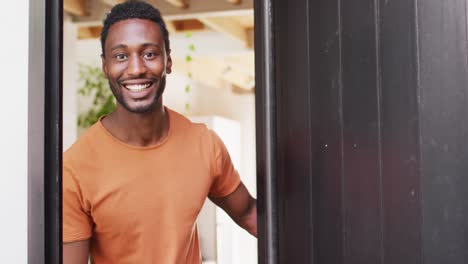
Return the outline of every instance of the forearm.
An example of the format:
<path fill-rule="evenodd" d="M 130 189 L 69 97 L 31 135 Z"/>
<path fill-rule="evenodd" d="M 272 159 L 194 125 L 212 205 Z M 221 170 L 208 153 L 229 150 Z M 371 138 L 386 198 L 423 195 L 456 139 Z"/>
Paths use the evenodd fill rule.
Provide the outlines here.
<path fill-rule="evenodd" d="M 257 237 L 257 212 L 256 199 L 252 198 L 251 198 L 249 202 L 249 206 L 244 214 L 236 218 L 233 218 L 234 221 L 248 232 L 254 236 Z"/>
<path fill-rule="evenodd" d="M 64 243 L 63 246 L 63 264 L 88 264 L 89 252 L 89 240 L 85 240 L 85 241 L 74 242 L 70 243 Z"/>
<path fill-rule="evenodd" d="M 239 226 L 243 228 L 251 234 L 257 238 L 257 211 L 256 200 L 251 196 L 246 188 L 242 182 L 237 189 L 232 193 L 225 197 L 218 198 L 214 197 L 209 197 L 213 202 L 224 210 Z"/>

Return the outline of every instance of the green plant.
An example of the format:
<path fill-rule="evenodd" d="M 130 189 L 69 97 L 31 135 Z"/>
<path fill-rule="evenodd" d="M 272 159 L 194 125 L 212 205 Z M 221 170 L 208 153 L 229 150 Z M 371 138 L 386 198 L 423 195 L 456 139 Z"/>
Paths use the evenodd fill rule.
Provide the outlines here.
<path fill-rule="evenodd" d="M 114 110 L 116 106 L 115 99 L 109 87 L 109 84 L 102 71 L 99 67 L 87 65 L 79 65 L 79 81 L 81 85 L 78 90 L 78 94 L 83 98 L 91 100 L 91 106 L 85 111 L 79 114 L 77 122 L 79 128 L 87 128 L 96 123 L 101 116 L 108 114 Z"/>
<path fill-rule="evenodd" d="M 186 94 L 190 94 L 191 90 L 191 84 L 193 73 L 192 75 L 191 68 L 191 63 L 193 60 L 193 54 L 196 50 L 195 46 L 192 42 L 188 47 L 188 49 L 187 53 L 185 57 L 185 61 L 187 64 L 187 76 L 190 80 L 186 85 L 184 90 Z M 190 111 L 190 103 L 188 99 L 185 104 L 185 111 L 187 115 Z M 185 37 L 189 39 L 193 37 L 191 32 L 187 32 Z"/>

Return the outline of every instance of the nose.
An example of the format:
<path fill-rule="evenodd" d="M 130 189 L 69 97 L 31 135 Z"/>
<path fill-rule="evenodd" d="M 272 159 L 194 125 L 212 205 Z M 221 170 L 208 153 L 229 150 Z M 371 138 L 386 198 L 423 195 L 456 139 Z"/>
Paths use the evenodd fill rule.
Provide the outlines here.
<path fill-rule="evenodd" d="M 146 71 L 146 67 L 142 59 L 138 56 L 132 56 L 129 61 L 128 67 L 127 69 L 128 75 L 135 77 L 137 77 L 143 75 Z"/>

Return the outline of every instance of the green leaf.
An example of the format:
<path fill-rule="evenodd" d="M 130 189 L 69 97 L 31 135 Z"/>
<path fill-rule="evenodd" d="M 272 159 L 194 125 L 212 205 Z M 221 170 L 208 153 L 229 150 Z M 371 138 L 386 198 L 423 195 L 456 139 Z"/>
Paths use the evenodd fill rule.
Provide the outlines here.
<path fill-rule="evenodd" d="M 77 92 L 79 96 L 89 98 L 92 104 L 90 107 L 78 115 L 77 122 L 78 127 L 82 128 L 86 128 L 97 122 L 102 115 L 107 115 L 115 109 L 115 99 L 109 87 L 109 85 L 100 67 L 96 67 L 87 65 L 80 65 L 80 74 L 79 81 L 81 85 Z"/>
<path fill-rule="evenodd" d="M 186 55 L 186 59 L 185 57 L 186 62 L 190 62 L 194 59 L 189 55 Z"/>
<path fill-rule="evenodd" d="M 190 93 L 190 85 L 186 85 L 185 87 L 185 91 L 186 93 Z"/>
<path fill-rule="evenodd" d="M 194 52 L 195 50 L 195 45 L 194 44 L 190 44 L 189 46 L 189 50 Z"/>

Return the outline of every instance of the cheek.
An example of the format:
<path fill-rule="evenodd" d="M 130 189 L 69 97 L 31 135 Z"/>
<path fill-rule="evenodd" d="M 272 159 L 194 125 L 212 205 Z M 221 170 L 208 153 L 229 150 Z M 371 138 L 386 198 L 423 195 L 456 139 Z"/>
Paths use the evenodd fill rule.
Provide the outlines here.
<path fill-rule="evenodd" d="M 160 75 L 163 73 L 164 69 L 164 61 L 162 60 L 153 60 L 155 61 L 150 61 L 146 63 L 148 69 L 149 69 L 154 73 Z"/>
<path fill-rule="evenodd" d="M 121 77 L 124 72 L 126 68 L 126 66 L 124 63 L 120 63 L 118 64 L 113 64 L 113 65 L 108 67 L 108 78 L 112 80 L 113 79 L 117 79 Z"/>

